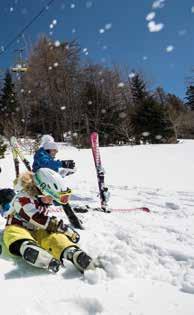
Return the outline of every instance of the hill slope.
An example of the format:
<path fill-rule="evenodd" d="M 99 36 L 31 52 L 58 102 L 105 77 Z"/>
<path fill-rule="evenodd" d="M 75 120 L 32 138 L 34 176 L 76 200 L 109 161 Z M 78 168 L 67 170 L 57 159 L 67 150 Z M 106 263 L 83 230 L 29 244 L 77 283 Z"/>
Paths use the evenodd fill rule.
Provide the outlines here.
<path fill-rule="evenodd" d="M 104 214 L 92 211 L 81 215 L 86 230 L 80 232 L 81 236 L 80 246 L 93 256 L 99 255 L 104 263 L 104 269 L 87 272 L 83 276 L 69 264 L 57 274 L 53 275 L 29 266 L 20 260 L 7 257 L 5 251 L 0 257 L 1 314 L 12 314 L 23 315 L 58 314 L 100 315 L 193 315 L 194 303 L 194 238 L 193 234 L 194 226 L 194 141 L 184 141 L 184 143 L 173 145 L 154 145 L 127 147 L 101 148 L 102 161 L 106 170 L 106 182 L 111 193 L 110 206 L 117 208 L 125 207 L 148 206 L 152 213 L 137 212 Z M 94 167 L 90 150 L 78 150 L 74 148 L 61 146 L 59 158 L 75 160 L 78 167 L 77 173 L 66 178 L 67 186 L 72 187 L 74 191 L 71 203 L 98 206 L 97 185 Z M 0 175 L 1 181 L 1 187 L 10 187 L 14 178 L 14 170 L 11 156 L 7 155 L 6 159 L 0 161 L 3 170 Z M 3 230 L 4 219 L 0 217 L 0 226 Z"/>

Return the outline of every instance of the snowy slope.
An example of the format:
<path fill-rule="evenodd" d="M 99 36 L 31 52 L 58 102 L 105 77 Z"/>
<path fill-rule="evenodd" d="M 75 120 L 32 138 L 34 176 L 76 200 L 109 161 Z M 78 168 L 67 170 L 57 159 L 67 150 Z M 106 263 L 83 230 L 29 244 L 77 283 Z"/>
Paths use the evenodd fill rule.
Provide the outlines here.
<path fill-rule="evenodd" d="M 194 141 L 185 141 L 175 145 L 154 145 L 122 147 L 101 148 L 102 161 L 106 170 L 106 179 L 111 195 L 110 206 L 117 208 L 122 207 L 146 206 L 151 209 L 151 213 L 138 212 L 105 214 L 92 211 L 81 215 L 86 230 L 81 231 L 81 247 L 93 256 L 99 255 L 105 266 L 105 270 L 101 269 L 86 272 L 84 276 L 79 274 L 70 263 L 56 275 L 32 268 L 19 259 L 15 260 L 6 256 L 5 252 L 0 257 L 1 314 L 30 315 L 54 314 L 76 315 L 190 315 L 194 315 L 194 161 Z M 71 203 L 95 206 L 99 204 L 97 194 L 97 185 L 91 151 L 61 146 L 59 158 L 75 160 L 78 168 L 77 173 L 66 178 L 67 186 L 72 187 L 74 191 Z M 0 161 L 3 170 L 0 175 L 1 181 L 1 187 L 10 187 L 14 178 L 14 170 L 11 156 L 7 155 L 6 159 Z M 0 218 L 0 228 L 4 227 L 4 219 Z"/>

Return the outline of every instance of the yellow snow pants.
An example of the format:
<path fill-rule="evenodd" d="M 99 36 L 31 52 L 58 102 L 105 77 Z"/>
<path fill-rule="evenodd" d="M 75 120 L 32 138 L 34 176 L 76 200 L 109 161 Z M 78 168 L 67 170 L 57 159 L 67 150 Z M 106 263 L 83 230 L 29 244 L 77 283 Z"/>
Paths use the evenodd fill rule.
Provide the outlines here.
<path fill-rule="evenodd" d="M 61 255 L 64 250 L 65 249 L 72 246 L 77 247 L 79 247 L 78 246 L 69 240 L 65 234 L 61 233 L 49 233 L 45 230 L 41 229 L 34 231 L 30 231 L 22 227 L 15 225 L 10 225 L 5 228 L 5 229 L 3 233 L 3 240 L 6 247 L 9 251 L 9 248 L 14 242 L 19 241 L 23 239 L 26 240 L 30 240 L 34 242 L 47 251 L 55 258 L 59 260 L 60 260 Z"/>

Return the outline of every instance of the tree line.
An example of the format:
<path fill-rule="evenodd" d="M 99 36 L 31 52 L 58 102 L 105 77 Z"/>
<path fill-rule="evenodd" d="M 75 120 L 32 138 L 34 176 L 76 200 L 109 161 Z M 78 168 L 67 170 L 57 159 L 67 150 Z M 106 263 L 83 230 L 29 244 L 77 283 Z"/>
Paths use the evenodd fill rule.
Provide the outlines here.
<path fill-rule="evenodd" d="M 150 91 L 142 74 L 134 71 L 127 79 L 118 67 L 108 68 L 98 64 L 88 63 L 84 65 L 80 58 L 81 50 L 76 41 L 59 43 L 54 42 L 43 35 L 34 46 L 29 54 L 27 62 L 27 72 L 14 74 L 7 70 L 2 85 L 0 97 L 0 134 L 6 137 L 15 136 L 36 138 L 43 134 L 52 134 L 57 141 L 64 141 L 64 137 L 69 137 L 76 146 L 87 147 L 89 135 L 92 131 L 98 131 L 101 145 L 122 144 L 161 143 L 176 143 L 177 138 L 194 138 L 194 87 L 190 86 L 187 90 L 187 99 L 185 103 L 175 95 L 166 92 L 160 87 Z"/>

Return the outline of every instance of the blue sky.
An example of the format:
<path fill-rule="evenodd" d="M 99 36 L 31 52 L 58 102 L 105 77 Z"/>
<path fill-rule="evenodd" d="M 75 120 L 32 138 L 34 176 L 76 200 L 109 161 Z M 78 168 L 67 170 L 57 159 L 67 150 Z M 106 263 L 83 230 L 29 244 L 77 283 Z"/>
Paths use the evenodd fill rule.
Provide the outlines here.
<path fill-rule="evenodd" d="M 118 63 L 129 75 L 133 69 L 143 72 L 150 88 L 154 88 L 160 85 L 167 91 L 184 98 L 187 82 L 187 78 L 192 75 L 192 68 L 194 64 L 194 13 L 192 13 L 192 6 L 194 12 L 194 0 L 81 0 L 55 0 L 52 4 L 31 26 L 18 41 L 0 55 L 0 70 L 13 65 L 15 61 L 15 49 L 28 47 L 37 40 L 42 32 L 58 41 L 77 39 L 81 46 L 83 58 L 88 58 L 95 62 L 110 66 Z M 0 46 L 5 47 L 43 7 L 50 0 L 0 0 Z M 148 26 L 149 22 L 156 28 L 162 29 L 154 32 L 149 31 Z M 155 16 L 150 22 L 145 19 L 150 12 L 154 12 Z M 153 4 L 160 4 L 158 8 L 153 8 Z M 167 48 L 172 51 L 167 52 Z"/>

